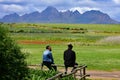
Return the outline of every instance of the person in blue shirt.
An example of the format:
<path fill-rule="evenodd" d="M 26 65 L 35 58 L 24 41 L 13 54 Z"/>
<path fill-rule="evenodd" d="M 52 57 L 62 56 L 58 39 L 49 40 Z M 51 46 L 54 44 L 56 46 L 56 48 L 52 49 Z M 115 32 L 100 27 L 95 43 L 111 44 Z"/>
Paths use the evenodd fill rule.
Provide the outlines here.
<path fill-rule="evenodd" d="M 46 49 L 43 53 L 43 61 L 42 65 L 44 65 L 48 67 L 50 69 L 48 70 L 53 70 L 53 68 L 56 72 L 57 68 L 55 65 L 54 66 L 51 64 L 54 64 L 54 59 L 53 60 L 52 51 L 51 53 L 52 49 L 51 46 L 47 45 L 49 46 L 46 46 Z"/>

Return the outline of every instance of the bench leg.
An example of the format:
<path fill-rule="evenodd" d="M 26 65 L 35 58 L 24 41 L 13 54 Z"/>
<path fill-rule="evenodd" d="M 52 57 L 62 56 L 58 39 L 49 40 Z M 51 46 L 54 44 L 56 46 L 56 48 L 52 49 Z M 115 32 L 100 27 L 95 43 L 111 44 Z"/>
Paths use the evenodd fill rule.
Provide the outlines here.
<path fill-rule="evenodd" d="M 43 70 L 43 68 L 44 64 L 42 62 L 41 64 L 41 70 Z"/>

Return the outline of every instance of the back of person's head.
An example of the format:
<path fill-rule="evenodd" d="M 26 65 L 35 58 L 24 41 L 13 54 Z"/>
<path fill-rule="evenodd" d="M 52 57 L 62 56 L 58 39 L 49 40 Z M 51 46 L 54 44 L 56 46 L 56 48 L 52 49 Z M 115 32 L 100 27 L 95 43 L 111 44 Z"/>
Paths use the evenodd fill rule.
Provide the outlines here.
<path fill-rule="evenodd" d="M 68 48 L 71 49 L 73 48 L 73 45 L 72 44 L 68 44 Z"/>

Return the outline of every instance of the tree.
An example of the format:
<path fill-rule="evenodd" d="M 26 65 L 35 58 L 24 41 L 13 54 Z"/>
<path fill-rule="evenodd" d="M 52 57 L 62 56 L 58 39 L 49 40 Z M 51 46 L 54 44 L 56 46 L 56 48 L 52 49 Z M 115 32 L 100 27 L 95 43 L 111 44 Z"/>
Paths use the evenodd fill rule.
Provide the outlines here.
<path fill-rule="evenodd" d="M 28 72 L 27 63 L 25 62 L 26 56 L 23 52 L 21 52 L 20 48 L 7 34 L 7 30 L 0 25 L 0 80 L 24 80 L 25 78 L 28 74 Z"/>

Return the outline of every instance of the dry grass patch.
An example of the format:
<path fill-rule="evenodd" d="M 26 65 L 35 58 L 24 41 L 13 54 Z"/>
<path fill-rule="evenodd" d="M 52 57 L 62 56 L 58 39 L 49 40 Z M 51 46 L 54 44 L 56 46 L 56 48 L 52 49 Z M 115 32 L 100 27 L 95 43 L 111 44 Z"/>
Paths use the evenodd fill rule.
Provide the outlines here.
<path fill-rule="evenodd" d="M 120 36 L 109 36 L 111 37 L 107 37 L 99 41 L 100 43 L 104 43 L 113 44 L 120 44 Z"/>

